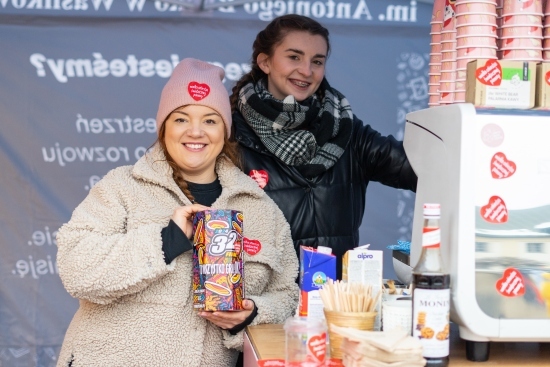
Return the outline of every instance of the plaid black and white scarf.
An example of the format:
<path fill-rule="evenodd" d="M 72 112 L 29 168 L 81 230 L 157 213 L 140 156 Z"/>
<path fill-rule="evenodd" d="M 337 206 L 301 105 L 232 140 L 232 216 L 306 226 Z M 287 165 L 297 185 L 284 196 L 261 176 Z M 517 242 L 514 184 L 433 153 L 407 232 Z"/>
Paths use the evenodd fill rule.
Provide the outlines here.
<path fill-rule="evenodd" d="M 244 118 L 259 137 L 267 149 L 287 165 L 294 166 L 306 177 L 314 177 L 324 172 L 333 166 L 343 153 L 350 140 L 352 128 L 353 114 L 347 99 L 339 92 L 331 87 L 325 78 L 319 87 L 325 92 L 322 100 L 315 94 L 299 104 L 291 94 L 283 100 L 275 99 L 267 89 L 264 80 L 257 83 L 249 83 L 240 90 L 239 95 L 238 107 Z"/>

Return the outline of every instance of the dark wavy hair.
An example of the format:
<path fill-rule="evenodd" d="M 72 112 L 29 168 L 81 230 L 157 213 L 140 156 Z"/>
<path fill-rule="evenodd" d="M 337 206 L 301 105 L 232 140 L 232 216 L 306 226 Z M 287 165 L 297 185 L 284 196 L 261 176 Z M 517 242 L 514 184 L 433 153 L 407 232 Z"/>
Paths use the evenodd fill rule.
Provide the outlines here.
<path fill-rule="evenodd" d="M 159 144 L 166 158 L 166 161 L 172 169 L 172 175 L 175 182 L 185 195 L 191 202 L 194 202 L 194 198 L 188 187 L 187 181 L 184 178 L 180 168 L 169 153 L 165 142 L 166 124 L 167 118 L 162 124 L 159 129 L 157 139 L 153 145 L 157 143 Z M 230 141 L 224 127 L 224 145 L 220 154 L 220 155 L 224 154 L 226 159 L 230 160 L 236 166 L 242 169 L 240 153 L 238 147 L 238 143 Z"/>
<path fill-rule="evenodd" d="M 261 31 L 257 35 L 252 47 L 253 51 L 251 61 L 251 71 L 241 77 L 241 78 L 232 89 L 232 93 L 230 100 L 232 111 L 236 111 L 239 92 L 242 87 L 250 82 L 256 82 L 267 76 L 260 68 L 257 63 L 257 56 L 263 53 L 271 57 L 276 46 L 282 43 L 287 34 L 294 31 L 305 31 L 312 35 L 319 35 L 323 37 L 327 44 L 327 58 L 330 51 L 329 31 L 318 22 L 308 17 L 295 14 L 289 14 L 275 18 Z"/>

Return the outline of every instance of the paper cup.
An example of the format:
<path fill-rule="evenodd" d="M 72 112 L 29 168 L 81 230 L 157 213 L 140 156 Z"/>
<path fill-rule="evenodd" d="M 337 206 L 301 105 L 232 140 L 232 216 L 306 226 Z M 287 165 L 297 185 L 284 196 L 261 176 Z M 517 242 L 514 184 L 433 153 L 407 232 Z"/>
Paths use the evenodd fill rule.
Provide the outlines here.
<path fill-rule="evenodd" d="M 496 21 L 497 18 L 496 13 L 492 14 L 486 13 L 467 13 L 463 14 L 457 15 L 457 27 L 465 25 L 475 24 L 492 25 L 496 26 L 497 22 Z"/>
<path fill-rule="evenodd" d="M 469 57 L 463 58 L 458 58 L 458 54 L 457 57 L 457 70 L 466 70 L 467 66 L 467 64 L 471 61 L 476 59 L 474 58 L 467 58 Z"/>
<path fill-rule="evenodd" d="M 428 85 L 428 94 L 435 94 L 439 95 L 439 82 L 437 83 L 432 85 Z"/>
<path fill-rule="evenodd" d="M 466 2 L 458 3 L 455 4 L 456 8 L 456 14 L 457 18 L 460 14 L 469 13 L 483 13 L 496 14 L 496 3 L 478 2 Z"/>
<path fill-rule="evenodd" d="M 490 36 L 497 37 L 497 26 L 493 25 L 467 24 L 465 25 L 457 26 L 457 33 L 456 37 L 463 36 Z"/>
<path fill-rule="evenodd" d="M 447 52 L 442 52 L 442 63 L 444 63 L 450 61 L 456 61 L 457 53 L 457 51 L 445 51 Z"/>
<path fill-rule="evenodd" d="M 445 61 L 447 62 L 442 62 L 441 71 L 441 72 L 450 71 L 455 71 L 457 62 L 455 61 Z"/>
<path fill-rule="evenodd" d="M 465 101 L 466 95 L 466 91 L 465 89 L 461 90 L 456 89 L 454 93 L 454 103 L 464 103 Z"/>
<path fill-rule="evenodd" d="M 504 38 L 499 40 L 500 45 L 499 46 L 500 50 L 520 48 L 530 48 L 539 49 L 543 47 L 541 39 L 537 38 L 515 38 L 509 37 L 511 38 Z M 550 45 L 550 38 L 548 41 Z M 547 42 L 546 38 L 544 41 Z"/>
<path fill-rule="evenodd" d="M 430 43 L 434 44 L 435 43 L 440 43 L 442 39 L 441 33 L 439 32 L 437 33 L 431 33 L 431 39 Z"/>
<path fill-rule="evenodd" d="M 431 105 L 439 105 L 439 101 L 440 95 L 439 97 L 439 92 L 435 94 L 428 94 L 428 104 Z"/>
<path fill-rule="evenodd" d="M 439 74 L 435 75 L 429 75 L 429 82 L 428 84 L 438 85 L 441 78 L 441 75 Z"/>
<path fill-rule="evenodd" d="M 543 60 L 546 61 L 550 60 L 550 50 L 543 50 Z"/>
<path fill-rule="evenodd" d="M 399 328 L 410 334 L 412 333 L 412 300 L 396 300 L 394 301 L 387 301 L 382 303 L 382 325 L 384 332 L 393 330 Z"/>
<path fill-rule="evenodd" d="M 506 60 L 533 61 L 542 61 L 542 49 L 538 50 L 526 49 L 511 49 L 509 50 L 502 50 L 501 52 L 502 54 L 501 59 Z"/>
<path fill-rule="evenodd" d="M 441 70 L 441 62 L 437 62 L 439 63 L 429 63 L 429 75 L 434 74 L 440 74 Z"/>
<path fill-rule="evenodd" d="M 431 44 L 430 45 L 430 54 L 434 54 L 441 53 L 442 46 L 441 43 L 433 43 Z"/>
<path fill-rule="evenodd" d="M 482 47 L 470 47 L 458 48 L 457 46 L 457 60 L 464 58 L 476 59 L 479 58 L 496 58 L 496 53 L 497 47 L 492 48 Z"/>
<path fill-rule="evenodd" d="M 455 51 L 456 49 L 456 41 L 444 41 L 441 43 L 442 49 L 441 47 L 441 52 Z"/>
<path fill-rule="evenodd" d="M 525 1 L 513 0 L 503 0 L 502 9 L 503 7 L 503 15 L 514 14 L 534 14 L 538 15 L 543 13 L 543 7 L 542 0 L 529 0 Z"/>
<path fill-rule="evenodd" d="M 446 72 L 442 72 L 440 78 L 440 91 L 441 89 L 441 83 L 446 82 L 454 82 L 456 79 L 456 71 L 444 71 Z"/>
<path fill-rule="evenodd" d="M 445 92 L 440 92 L 440 104 L 452 104 L 454 101 L 454 89 L 453 91 Z"/>
<path fill-rule="evenodd" d="M 439 33 L 442 31 L 443 27 L 443 22 L 438 22 L 436 23 L 430 23 L 431 25 L 430 34 L 435 33 Z"/>
<path fill-rule="evenodd" d="M 456 30 L 452 31 L 443 31 L 441 34 L 441 42 L 451 42 L 456 41 L 456 34 L 457 34 Z"/>
<path fill-rule="evenodd" d="M 450 92 L 454 92 L 455 90 L 455 82 L 453 81 L 440 81 L 440 96 L 445 93 Z"/>
<path fill-rule="evenodd" d="M 518 25 L 529 26 L 533 25 L 538 26 L 542 26 L 542 16 L 538 15 L 527 15 L 522 14 L 518 15 L 509 15 L 499 18 L 501 21 L 501 26 L 516 26 Z"/>
<path fill-rule="evenodd" d="M 456 78 L 454 78 L 458 81 L 459 80 L 465 80 L 467 75 L 467 69 L 457 69 L 455 72 Z M 457 89 L 459 89 L 458 87 Z"/>
<path fill-rule="evenodd" d="M 466 80 L 465 78 L 463 79 L 457 79 L 455 82 L 455 92 L 463 90 L 466 90 Z"/>
<path fill-rule="evenodd" d="M 441 63 L 441 53 L 432 53 L 434 54 L 429 54 L 429 63 L 432 64 Z"/>
<path fill-rule="evenodd" d="M 457 37 L 457 47 L 496 47 L 496 37 L 474 36 L 464 36 L 460 37 Z"/>
<path fill-rule="evenodd" d="M 433 3 L 431 22 L 434 23 L 443 23 L 444 19 L 445 5 L 446 1 L 444 0 L 434 0 Z"/>

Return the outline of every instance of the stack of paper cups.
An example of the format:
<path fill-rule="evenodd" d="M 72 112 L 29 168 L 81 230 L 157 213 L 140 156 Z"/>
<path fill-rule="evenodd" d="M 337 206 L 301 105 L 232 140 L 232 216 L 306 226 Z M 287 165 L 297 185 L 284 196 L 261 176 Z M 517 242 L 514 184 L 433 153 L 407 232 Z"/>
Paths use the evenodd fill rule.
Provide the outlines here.
<path fill-rule="evenodd" d="M 456 0 L 457 36 L 457 58 L 455 102 L 465 102 L 466 86 L 466 72 L 468 62 L 477 59 L 496 59 L 497 45 L 497 25 L 496 0 Z"/>
<path fill-rule="evenodd" d="M 546 61 L 550 61 L 550 0 L 546 0 L 546 3 L 544 7 L 544 18 L 543 39 L 543 60 Z"/>
<path fill-rule="evenodd" d="M 428 98 L 429 96 L 428 107 L 439 106 L 439 84 L 441 72 L 441 33 L 443 26 L 443 17 L 445 5 L 445 0 L 435 0 L 434 3 L 432 16 L 430 24 L 431 24 L 431 31 L 430 33 L 431 39 L 430 43 L 429 66 Z"/>
<path fill-rule="evenodd" d="M 455 73 L 456 67 L 456 17 L 455 4 L 453 0 L 445 0 L 444 6 L 443 27 L 441 34 L 441 75 L 439 88 L 440 96 L 440 104 L 450 104 L 454 102 L 455 83 L 456 77 Z"/>
<path fill-rule="evenodd" d="M 502 14 L 499 20 L 500 23 L 498 51 L 498 55 L 499 59 L 525 61 L 542 61 L 543 40 L 542 31 L 543 26 L 542 21 L 543 11 L 542 0 L 530 0 L 526 1 L 510 0 L 503 0 Z"/>

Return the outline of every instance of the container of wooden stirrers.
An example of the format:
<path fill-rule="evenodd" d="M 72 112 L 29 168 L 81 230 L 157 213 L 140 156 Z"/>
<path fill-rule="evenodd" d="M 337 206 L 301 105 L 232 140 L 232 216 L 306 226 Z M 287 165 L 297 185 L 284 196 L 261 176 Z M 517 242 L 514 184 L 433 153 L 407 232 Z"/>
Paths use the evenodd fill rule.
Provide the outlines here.
<path fill-rule="evenodd" d="M 349 327 L 360 330 L 368 330 L 373 331 L 375 319 L 377 312 L 352 312 L 330 311 L 325 308 L 324 313 L 328 327 L 328 331 L 329 337 L 331 358 L 335 358 L 342 359 L 341 345 L 344 338 L 339 334 L 332 332 L 331 324 L 334 325 L 344 327 Z"/>

